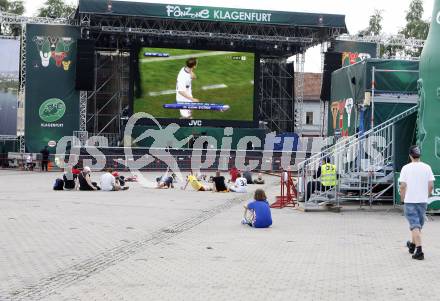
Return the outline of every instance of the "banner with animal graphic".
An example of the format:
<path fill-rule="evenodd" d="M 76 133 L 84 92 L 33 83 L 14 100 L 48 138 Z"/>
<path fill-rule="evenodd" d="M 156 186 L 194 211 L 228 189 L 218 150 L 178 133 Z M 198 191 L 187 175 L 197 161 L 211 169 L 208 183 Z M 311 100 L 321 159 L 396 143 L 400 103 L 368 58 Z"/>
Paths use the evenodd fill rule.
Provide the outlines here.
<path fill-rule="evenodd" d="M 349 41 L 337 40 L 333 42 L 334 51 L 342 53 L 342 66 L 348 66 L 359 62 L 365 59 L 372 58 L 377 58 L 377 44 L 369 42 L 361 42 Z"/>
<path fill-rule="evenodd" d="M 26 86 L 25 109 L 25 134 L 27 151 L 38 152 L 45 146 L 49 146 L 49 151 L 55 151 L 56 142 L 64 136 L 71 136 L 73 132 L 79 129 L 79 92 L 75 90 L 76 55 L 77 41 L 80 35 L 79 27 L 59 25 L 42 25 L 28 24 L 27 29 L 26 60 Z"/>

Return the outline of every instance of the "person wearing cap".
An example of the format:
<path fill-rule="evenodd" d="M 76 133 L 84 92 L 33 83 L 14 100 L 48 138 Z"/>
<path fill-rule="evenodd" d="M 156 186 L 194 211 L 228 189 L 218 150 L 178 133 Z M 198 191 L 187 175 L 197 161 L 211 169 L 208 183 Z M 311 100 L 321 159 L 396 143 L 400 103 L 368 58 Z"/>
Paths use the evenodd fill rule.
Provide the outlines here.
<path fill-rule="evenodd" d="M 123 187 L 120 183 L 118 179 L 114 176 L 114 172 L 112 168 L 107 168 L 105 173 L 101 175 L 100 180 L 101 190 L 106 191 L 113 191 L 126 190 L 129 188 L 127 187 Z M 117 176 L 120 176 L 117 174 L 116 172 Z"/>
<path fill-rule="evenodd" d="M 254 180 L 254 184 L 262 185 L 265 184 L 264 177 L 263 179 L 263 175 L 262 173 L 258 173 L 257 179 Z"/>
<path fill-rule="evenodd" d="M 424 254 L 422 248 L 421 233 L 424 223 L 428 200 L 432 192 L 435 179 L 431 167 L 420 160 L 421 154 L 420 148 L 417 146 L 412 146 L 409 151 L 409 155 L 411 162 L 402 168 L 399 180 L 400 186 L 400 193 L 401 201 L 404 205 L 404 213 L 409 225 L 411 233 L 411 241 L 407 241 L 408 250 L 414 260 L 424 260 Z"/>
<path fill-rule="evenodd" d="M 84 170 L 78 175 L 79 189 L 79 190 L 86 191 L 91 191 L 100 190 L 100 187 L 94 182 L 92 182 L 91 177 L 91 171 L 90 167 L 86 166 L 82 169 Z"/>

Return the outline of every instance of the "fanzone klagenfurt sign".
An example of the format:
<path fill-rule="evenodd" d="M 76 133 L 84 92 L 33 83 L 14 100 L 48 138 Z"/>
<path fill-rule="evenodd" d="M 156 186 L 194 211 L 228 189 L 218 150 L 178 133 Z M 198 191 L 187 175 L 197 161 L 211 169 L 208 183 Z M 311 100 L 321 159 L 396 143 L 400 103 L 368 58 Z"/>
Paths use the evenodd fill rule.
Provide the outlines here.
<path fill-rule="evenodd" d="M 168 17 L 177 18 L 205 19 L 207 20 L 230 21 L 255 22 L 264 22 L 268 23 L 272 22 L 271 17 L 272 17 L 272 13 L 249 11 L 227 9 L 205 8 L 198 8 L 189 6 L 171 5 L 166 5 L 166 14 Z"/>

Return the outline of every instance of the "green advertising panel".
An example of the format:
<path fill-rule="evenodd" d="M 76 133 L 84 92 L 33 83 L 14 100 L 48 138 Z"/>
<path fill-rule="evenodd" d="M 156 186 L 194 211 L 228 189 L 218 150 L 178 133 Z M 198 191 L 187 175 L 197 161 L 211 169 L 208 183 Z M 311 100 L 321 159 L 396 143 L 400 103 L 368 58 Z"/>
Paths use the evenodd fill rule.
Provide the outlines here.
<path fill-rule="evenodd" d="M 342 66 L 346 66 L 354 64 L 359 62 L 367 58 L 377 58 L 377 43 L 366 42 L 346 41 L 341 40 L 337 40 L 333 42 L 334 51 L 342 54 Z"/>
<path fill-rule="evenodd" d="M 434 188 L 431 196 L 428 201 L 428 211 L 432 212 L 433 213 L 439 213 L 440 211 L 440 176 L 436 175 L 435 177 Z M 399 191 L 399 181 L 400 173 L 396 171 L 395 176 L 395 185 L 394 194 L 395 204 L 396 204 L 400 205 L 401 203 Z"/>
<path fill-rule="evenodd" d="M 365 96 L 365 92 L 371 92 L 372 74 L 373 67 L 376 68 L 375 77 L 375 95 L 417 95 L 417 86 L 419 62 L 415 61 L 372 59 L 367 59 L 357 63 L 337 70 L 332 73 L 331 93 L 331 102 L 329 107 L 328 122 L 328 135 L 331 136 L 338 132 L 343 136 L 349 136 L 354 134 L 359 126 L 360 118 L 359 106 L 364 103 Z M 394 100 L 387 103 L 375 103 L 375 124 L 377 125 L 408 109 L 415 104 L 409 104 L 399 100 L 399 97 Z M 364 116 L 364 129 L 368 130 L 370 126 L 371 112 L 371 108 L 367 107 Z"/>
<path fill-rule="evenodd" d="M 276 11 L 243 9 L 219 7 L 199 6 L 192 5 L 170 4 L 151 3 L 128 1 L 87 0 L 86 0 L 79 0 L 79 13 L 85 13 L 102 14 L 123 15 L 145 17 L 208 21 L 231 22 L 286 25 L 301 26 L 337 27 L 346 30 L 345 15 L 305 13 Z"/>
<path fill-rule="evenodd" d="M 79 27 L 54 25 L 40 25 L 28 24 L 27 29 L 27 43 L 26 54 L 27 58 L 26 71 L 25 129 L 27 152 L 38 152 L 45 146 L 50 145 L 49 150 L 54 153 L 57 141 L 64 136 L 72 136 L 73 132 L 79 129 L 79 92 L 75 90 L 76 55 L 77 41 L 80 35 Z"/>
<path fill-rule="evenodd" d="M 422 150 L 422 160 L 432 166 L 433 173 L 440 174 L 440 125 L 439 121 L 440 101 L 440 78 L 438 75 L 440 71 L 440 58 L 438 54 L 438 50 L 440 45 L 440 0 L 436 0 L 435 2 L 429 34 L 425 43 L 420 62 L 420 73 L 419 88 L 420 102 L 418 122 L 418 143 Z"/>

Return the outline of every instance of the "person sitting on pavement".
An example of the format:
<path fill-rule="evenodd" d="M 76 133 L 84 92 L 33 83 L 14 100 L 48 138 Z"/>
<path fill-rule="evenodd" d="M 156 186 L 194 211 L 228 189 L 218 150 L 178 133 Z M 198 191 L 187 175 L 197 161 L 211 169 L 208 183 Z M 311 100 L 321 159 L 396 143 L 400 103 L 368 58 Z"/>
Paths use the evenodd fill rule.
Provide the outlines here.
<path fill-rule="evenodd" d="M 259 173 L 257 177 L 258 178 L 253 181 L 255 185 L 256 184 L 261 185 L 265 184 L 265 182 L 263 178 L 263 174 L 261 173 Z"/>
<path fill-rule="evenodd" d="M 116 171 L 115 171 L 111 174 L 115 177 L 116 181 L 118 181 L 120 186 L 123 187 L 125 186 L 125 177 L 121 175 Z"/>
<path fill-rule="evenodd" d="M 26 158 L 26 169 L 30 171 L 33 171 L 35 164 L 33 161 L 33 157 L 32 154 L 28 154 Z"/>
<path fill-rule="evenodd" d="M 92 182 L 91 177 L 91 171 L 90 167 L 86 166 L 85 166 L 82 171 L 78 176 L 79 186 L 79 190 L 84 191 L 93 191 L 100 190 L 100 188 L 97 184 L 96 182 Z"/>
<path fill-rule="evenodd" d="M 79 169 L 78 165 L 74 165 L 72 168 L 72 173 L 77 176 L 81 173 L 80 169 Z"/>
<path fill-rule="evenodd" d="M 247 193 L 247 180 L 243 177 L 242 177 L 240 173 L 237 173 L 237 178 L 234 185 L 229 187 L 229 190 L 233 192 L 242 193 Z"/>
<path fill-rule="evenodd" d="M 250 168 L 246 168 L 246 170 L 243 174 L 243 177 L 247 180 L 247 184 L 254 184 L 252 177 L 252 174 L 250 170 L 248 169 Z"/>
<path fill-rule="evenodd" d="M 225 183 L 225 179 L 218 170 L 216 173 L 216 176 L 212 178 L 213 184 L 213 191 L 216 192 L 228 192 L 228 189 Z"/>
<path fill-rule="evenodd" d="M 270 208 L 265 192 L 261 189 L 257 189 L 254 194 L 254 200 L 250 202 L 243 207 L 245 208 L 244 215 L 242 220 L 242 224 L 245 224 L 255 228 L 269 228 L 272 224 L 272 220 Z"/>
<path fill-rule="evenodd" d="M 63 178 L 64 184 L 64 189 L 67 190 L 73 190 L 77 188 L 77 178 L 78 176 L 73 173 L 72 170 L 73 169 L 71 165 L 68 165 L 64 170 Z"/>
<path fill-rule="evenodd" d="M 158 185 L 157 188 L 160 189 L 165 189 L 174 188 L 174 186 L 173 184 L 175 180 L 176 176 L 174 173 L 170 176 L 168 176 L 168 171 L 164 176 L 156 178 L 157 184 Z"/>
<path fill-rule="evenodd" d="M 230 171 L 229 172 L 229 173 L 231 177 L 230 182 L 234 183 L 235 182 L 237 178 L 237 174 L 239 173 L 238 169 L 234 166 L 235 167 L 232 167 Z"/>
<path fill-rule="evenodd" d="M 194 174 L 192 173 L 187 177 L 187 181 L 184 187 L 183 186 L 183 190 L 187 190 L 186 189 L 189 183 L 191 185 L 195 191 L 211 191 L 212 189 L 208 187 L 206 187 L 198 180 L 196 176 L 192 175 Z"/>
<path fill-rule="evenodd" d="M 307 190 L 305 196 L 305 200 L 308 201 L 313 193 L 317 192 L 326 191 L 332 189 L 337 183 L 337 176 L 336 165 L 331 164 L 331 157 L 327 156 L 322 159 L 322 163 L 317 170 L 314 176 L 313 175 L 313 180 L 307 183 Z"/>
<path fill-rule="evenodd" d="M 118 180 L 114 177 L 112 168 L 107 168 L 105 173 L 100 177 L 100 181 L 101 189 L 104 191 L 114 191 L 125 190 L 129 188 L 127 187 L 121 187 L 121 186 Z"/>

